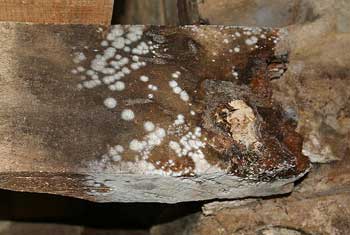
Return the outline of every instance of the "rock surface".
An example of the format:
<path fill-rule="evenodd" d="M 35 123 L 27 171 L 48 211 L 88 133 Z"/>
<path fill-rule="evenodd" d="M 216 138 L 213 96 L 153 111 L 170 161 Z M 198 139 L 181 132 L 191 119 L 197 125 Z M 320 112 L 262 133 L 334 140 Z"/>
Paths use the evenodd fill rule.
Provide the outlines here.
<path fill-rule="evenodd" d="M 208 20 L 210 24 L 243 25 L 253 26 L 288 27 L 291 48 L 289 69 L 283 78 L 274 82 L 274 98 L 282 103 L 285 110 L 298 121 L 298 131 L 304 138 L 303 153 L 309 157 L 312 162 L 325 163 L 343 158 L 350 153 L 350 113 L 349 109 L 350 91 L 349 69 L 350 65 L 350 56 L 343 52 L 350 40 L 350 28 L 349 24 L 350 20 L 350 2 L 345 0 L 300 0 L 287 2 L 277 0 L 265 1 L 251 0 L 247 1 L 233 0 L 206 0 L 198 2 L 199 10 L 201 17 Z"/>
<path fill-rule="evenodd" d="M 313 198 L 302 200 L 289 198 L 287 199 L 279 199 L 261 202 L 256 202 L 244 206 L 231 209 L 223 209 L 218 213 L 207 217 L 199 214 L 193 215 L 182 219 L 178 221 L 153 228 L 151 232 L 152 235 L 168 235 L 172 234 L 181 235 L 210 235 L 212 234 L 257 235 L 277 234 L 282 235 L 331 234 L 347 235 L 349 230 L 350 212 L 349 214 L 350 193 L 342 194 Z"/>
<path fill-rule="evenodd" d="M 0 187 L 13 190 L 54 193 L 101 202 L 154 202 L 173 203 L 185 201 L 272 195 L 289 192 L 292 187 L 291 183 L 307 172 L 309 165 L 307 158 L 301 154 L 302 140 L 295 130 L 296 122 L 272 100 L 271 80 L 279 78 L 287 68 L 286 31 L 264 28 L 205 26 L 169 27 L 117 26 L 107 29 L 90 26 L 57 26 L 10 24 L 1 24 L 1 46 L 0 95 L 1 135 L 0 150 L 1 161 L 0 172 Z"/>
<path fill-rule="evenodd" d="M 301 25 L 294 25 L 289 27 L 290 36 L 290 40 L 292 47 L 290 59 L 290 70 L 285 74 L 283 83 L 276 80 L 274 94 L 276 99 L 283 103 L 284 109 L 294 113 L 298 122 L 298 132 L 304 136 L 303 153 L 309 157 L 312 162 L 325 163 L 336 160 L 340 160 L 349 155 L 350 151 L 350 102 L 350 75 L 349 71 L 350 63 L 350 56 L 343 50 L 350 41 L 350 35 L 345 32 L 346 28 L 342 23 L 349 20 L 333 11 L 333 7 L 324 4 L 322 10 L 315 8 L 315 11 L 320 17 L 311 22 Z M 345 1 L 338 1 L 335 5 L 350 10 L 350 4 L 345 4 Z"/>
<path fill-rule="evenodd" d="M 290 235 L 311 235 L 315 234 L 330 235 L 345 235 L 349 233 L 350 229 L 350 210 L 349 203 L 350 195 L 349 158 L 346 160 L 330 164 L 315 166 L 308 175 L 301 183 L 297 185 L 296 189 L 290 196 L 271 199 L 250 199 L 218 202 L 214 202 L 204 205 L 202 213 L 197 213 L 169 223 L 156 226 L 152 228 L 151 235 L 198 235 L 223 234 L 246 235 L 263 235 L 267 234 Z"/>

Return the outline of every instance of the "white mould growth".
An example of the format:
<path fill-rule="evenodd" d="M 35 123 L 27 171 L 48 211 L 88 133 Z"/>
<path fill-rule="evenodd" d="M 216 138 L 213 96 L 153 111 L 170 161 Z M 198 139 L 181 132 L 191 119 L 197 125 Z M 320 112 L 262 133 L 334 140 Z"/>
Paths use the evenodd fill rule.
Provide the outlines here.
<path fill-rule="evenodd" d="M 238 73 L 235 69 L 235 66 L 233 66 L 232 69 L 232 74 L 235 79 L 238 79 L 239 78 L 239 74 Z"/>
<path fill-rule="evenodd" d="M 135 115 L 133 111 L 129 109 L 124 109 L 121 114 L 121 118 L 126 121 L 132 121 L 135 117 Z"/>
<path fill-rule="evenodd" d="M 122 165 L 127 165 L 134 169 L 143 169 L 149 174 L 180 176 L 184 174 L 193 174 L 218 171 L 217 167 L 208 163 L 204 155 L 207 139 L 202 134 L 202 128 L 191 125 L 191 121 L 186 119 L 187 115 L 191 117 L 196 115 L 191 103 L 189 94 L 181 87 L 183 83 L 181 79 L 182 73 L 176 69 L 169 74 L 168 83 L 170 91 L 178 97 L 181 101 L 186 102 L 189 109 L 182 114 L 178 114 L 173 122 L 167 126 L 160 123 L 156 123 L 152 120 L 136 120 L 129 125 L 138 125 L 137 128 L 142 128 L 144 136 L 133 136 L 124 143 L 125 148 L 121 145 L 117 145 L 108 149 L 107 153 L 99 159 L 98 164 L 104 167 L 116 166 L 123 170 Z M 114 109 L 118 106 L 117 111 L 121 110 L 117 117 L 130 122 L 135 119 L 134 110 L 124 107 L 133 105 L 119 99 L 124 97 L 119 92 L 127 90 L 127 87 L 131 87 L 136 83 L 144 83 L 145 97 L 140 97 L 149 103 L 154 101 L 156 92 L 159 88 L 153 81 L 149 74 L 142 74 L 142 69 L 149 63 L 158 64 L 167 64 L 166 58 L 171 58 L 167 54 L 166 37 L 149 32 L 143 37 L 145 26 L 122 26 L 118 25 L 112 27 L 106 38 L 100 43 L 100 47 L 95 50 L 96 56 L 89 61 L 83 52 L 74 53 L 74 62 L 78 64 L 71 72 L 81 77 L 79 89 L 92 89 L 100 86 L 111 91 L 107 92 L 121 96 L 117 99 L 110 97 L 105 97 L 103 104 L 109 109 Z M 232 126 L 245 125 L 242 133 L 232 134 L 236 138 L 246 135 L 247 142 L 239 139 L 244 144 L 250 144 L 254 142 L 254 125 L 255 117 L 253 112 L 239 101 L 233 101 L 229 104 L 239 111 L 227 114 L 227 120 Z M 153 164 L 147 161 L 159 145 L 169 146 L 169 151 L 175 152 L 172 157 L 178 158 L 189 157 L 195 164 L 194 168 L 190 166 L 183 169 L 176 169 L 177 159 L 170 159 L 166 161 L 157 161 Z M 233 35 L 226 35 L 221 39 L 224 44 L 230 44 L 243 35 L 247 35 L 245 42 L 247 46 L 255 46 L 258 42 L 258 37 L 255 31 L 249 28 L 243 28 L 243 34 L 237 32 Z M 242 50 L 239 45 L 229 47 L 229 53 L 238 53 Z M 135 157 L 135 162 L 122 161 L 123 154 Z M 238 79 L 238 73 L 233 66 L 232 75 Z M 214 63 L 220 56 L 219 52 L 214 52 Z M 194 31 L 198 31 L 199 27 L 189 27 Z M 141 75 L 129 76 L 134 73 Z M 202 37 L 208 38 L 204 33 Z M 276 37 L 271 40 L 278 40 Z"/>
<path fill-rule="evenodd" d="M 77 52 L 79 53 L 75 53 L 75 56 L 73 60 L 74 63 L 78 64 L 87 59 L 84 53 L 82 52 Z"/>
<path fill-rule="evenodd" d="M 180 97 L 183 101 L 188 102 L 189 100 L 189 96 L 187 92 L 186 91 L 182 91 L 180 94 Z"/>
<path fill-rule="evenodd" d="M 115 99 L 111 97 L 108 98 L 104 100 L 104 104 L 107 108 L 112 109 L 113 109 L 117 106 L 117 102 L 116 99 Z"/>
<path fill-rule="evenodd" d="M 101 46 L 106 47 L 110 46 L 109 45 L 108 41 L 105 40 L 101 42 Z"/>
<path fill-rule="evenodd" d="M 258 41 L 258 38 L 255 36 L 253 36 L 245 40 L 245 43 L 249 46 L 255 45 Z"/>
<path fill-rule="evenodd" d="M 109 86 L 110 90 L 117 91 L 123 91 L 125 88 L 125 83 L 121 81 L 117 81 L 116 83 Z"/>
<path fill-rule="evenodd" d="M 157 91 L 158 89 L 158 87 L 156 85 L 150 84 L 148 85 L 148 89 L 149 89 L 153 91 Z"/>
<path fill-rule="evenodd" d="M 144 75 L 143 74 L 140 78 L 140 81 L 144 82 L 148 82 L 149 81 L 149 77 L 148 77 Z"/>
<path fill-rule="evenodd" d="M 188 102 L 190 98 L 187 92 L 182 89 L 175 80 L 171 80 L 169 83 L 169 87 L 172 89 L 173 93 L 178 94 L 180 97 L 180 99 L 186 102 Z M 173 75 L 175 74 L 177 75 L 175 72 Z"/>
<path fill-rule="evenodd" d="M 161 145 L 163 141 L 166 136 L 166 132 L 163 128 L 157 127 L 152 131 L 147 134 L 142 140 L 133 139 L 129 144 L 129 149 L 137 153 L 135 157 L 140 157 L 144 160 L 148 159 L 149 156 L 152 150 L 157 146 Z"/>
<path fill-rule="evenodd" d="M 176 116 L 178 117 L 177 118 L 174 122 L 175 125 L 181 125 L 185 123 L 185 119 L 184 115 L 180 114 Z"/>
<path fill-rule="evenodd" d="M 151 132 L 154 131 L 155 127 L 155 124 L 153 122 L 149 121 L 148 121 L 144 123 L 144 128 L 147 132 Z"/>
<path fill-rule="evenodd" d="M 121 155 L 124 151 L 124 147 L 120 145 L 117 145 L 115 146 L 111 148 L 110 147 L 109 153 L 108 153 L 110 157 L 112 160 L 113 161 L 118 162 L 122 160 L 122 155 Z"/>
<path fill-rule="evenodd" d="M 177 71 L 173 73 L 172 76 L 174 78 L 179 78 L 181 74 L 181 72 L 179 71 Z"/>

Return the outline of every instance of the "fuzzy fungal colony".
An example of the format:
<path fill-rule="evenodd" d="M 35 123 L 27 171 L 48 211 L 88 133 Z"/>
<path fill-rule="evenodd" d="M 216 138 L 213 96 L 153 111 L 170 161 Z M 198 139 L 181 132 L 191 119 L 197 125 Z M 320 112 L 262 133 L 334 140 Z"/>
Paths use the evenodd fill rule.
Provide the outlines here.
<path fill-rule="evenodd" d="M 187 174 L 197 171 L 194 169 L 202 170 L 206 170 L 209 166 L 205 159 L 202 150 L 206 144 L 201 141 L 201 128 L 196 126 L 192 133 L 190 127 L 186 122 L 184 115 L 178 114 L 176 119 L 172 125 L 163 127 L 149 120 L 143 122 L 143 128 L 146 133 L 142 138 L 132 138 L 127 145 L 123 146 L 119 144 L 113 147 L 109 147 L 109 151 L 98 160 L 97 165 L 101 167 L 105 167 L 113 162 L 123 164 L 123 154 L 129 152 L 135 156 L 135 165 L 142 163 L 151 173 L 170 175 L 178 175 Z M 157 47 L 159 47 L 158 42 L 163 40 L 161 36 L 153 35 L 155 40 L 142 41 L 145 28 L 144 26 L 121 26 L 117 25 L 112 27 L 105 40 L 100 43 L 104 53 L 95 55 L 95 58 L 90 61 L 90 65 L 85 63 L 87 59 L 83 52 L 75 52 L 73 62 L 79 65 L 71 71 L 75 75 L 80 75 L 81 81 L 77 88 L 82 89 L 91 89 L 99 87 L 103 87 L 117 93 L 127 90 L 129 82 L 136 82 L 130 80 L 130 75 L 146 66 L 145 56 L 155 57 Z M 171 168 L 176 169 L 174 160 L 170 160 L 165 163 L 156 162 L 154 167 L 147 161 L 154 149 L 163 144 L 166 140 L 170 149 L 175 153 L 178 158 L 189 156 L 196 165 L 195 169 L 190 168 L 180 169 L 174 171 L 168 170 Z M 122 100 L 117 100 L 116 97 L 111 96 L 104 99 L 103 104 L 107 110 L 120 110 L 119 118 L 126 122 L 131 122 L 136 118 L 137 114 L 132 108 L 121 108 Z M 173 71 L 169 76 L 169 89 L 178 96 L 181 101 L 189 104 L 190 98 L 188 93 L 180 86 L 176 80 L 181 78 L 181 71 Z M 144 74 L 138 77 L 138 82 L 144 83 L 148 93 L 144 98 L 152 100 L 156 98 L 156 92 L 160 89 L 157 84 L 152 83 L 152 78 Z M 195 115 L 195 111 L 190 111 L 191 116 Z M 164 171 L 166 165 L 171 167 Z"/>
<path fill-rule="evenodd" d="M 141 125 L 145 134 L 131 139 L 123 145 L 119 143 L 113 147 L 109 147 L 109 151 L 93 164 L 104 168 L 119 164 L 132 164 L 143 167 L 148 173 L 177 176 L 206 172 L 210 169 L 217 170 L 216 166 L 210 165 L 205 158 L 204 150 L 207 145 L 207 139 L 202 133 L 201 127 L 190 125 L 190 121 L 185 119 L 185 115 L 181 113 L 175 114 L 176 118 L 173 123 L 167 126 L 158 124 L 153 120 L 146 120 L 135 122 L 139 114 L 131 107 L 123 106 L 123 96 L 126 100 L 128 87 L 133 83 L 143 84 L 146 94 L 142 99 L 154 101 L 157 99 L 157 93 L 162 89 L 166 89 L 189 107 L 189 116 L 197 116 L 196 112 L 190 109 L 192 105 L 190 95 L 181 85 L 182 74 L 181 69 L 170 71 L 168 77 L 162 79 L 168 79 L 166 88 L 160 86 L 152 76 L 145 74 L 131 77 L 130 75 L 136 72 L 140 73 L 148 64 L 161 59 L 158 49 L 162 47 L 162 52 L 169 50 L 160 45 L 166 40 L 164 36 L 148 32 L 152 39 L 145 39 L 145 26 L 112 26 L 107 36 L 100 45 L 104 50 L 89 62 L 83 52 L 75 52 L 73 61 L 78 65 L 71 73 L 80 77 L 81 81 L 78 86 L 79 89 L 93 89 L 99 87 L 103 87 L 116 94 L 104 98 L 103 104 L 107 110 L 115 110 L 119 113 L 117 118 L 127 123 Z M 254 49 L 259 48 L 259 38 L 265 40 L 266 36 L 261 29 L 251 28 L 242 28 L 233 34 L 225 35 L 221 42 L 229 53 L 241 53 L 244 48 Z M 176 159 L 170 159 L 165 162 L 158 160 L 154 162 L 149 161 L 153 151 L 160 146 L 166 146 L 177 159 L 190 158 L 195 165 L 181 168 L 176 166 Z M 200 27 L 192 26 L 185 26 L 184 29 L 196 32 L 199 37 L 207 37 L 205 33 L 200 32 Z M 134 155 L 133 163 L 123 161 L 123 154 Z M 235 66 L 232 66 L 232 75 L 234 79 L 239 79 L 239 73 Z M 213 63 L 218 55 L 217 51 L 213 52 Z M 267 38 L 277 43 L 279 37 Z M 243 41 L 246 45 L 236 44 L 235 40 Z M 192 51 L 198 50 L 192 44 Z M 153 61 L 148 58 L 153 58 Z"/>

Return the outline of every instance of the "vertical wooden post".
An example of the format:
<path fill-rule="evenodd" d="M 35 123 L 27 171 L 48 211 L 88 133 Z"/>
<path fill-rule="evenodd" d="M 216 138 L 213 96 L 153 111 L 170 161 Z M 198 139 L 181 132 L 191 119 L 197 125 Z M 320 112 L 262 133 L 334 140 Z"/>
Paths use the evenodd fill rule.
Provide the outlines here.
<path fill-rule="evenodd" d="M 129 0 L 119 1 L 117 0 L 118 5 L 124 5 L 122 10 L 120 10 L 118 16 L 117 23 L 128 24 L 143 24 L 166 25 L 174 25 L 199 24 L 199 16 L 197 2 L 196 0 Z"/>
<path fill-rule="evenodd" d="M 193 24 L 198 24 L 200 21 L 199 13 L 198 10 L 197 1 L 195 0 L 177 0 L 177 3 L 178 17 L 180 25 Z"/>

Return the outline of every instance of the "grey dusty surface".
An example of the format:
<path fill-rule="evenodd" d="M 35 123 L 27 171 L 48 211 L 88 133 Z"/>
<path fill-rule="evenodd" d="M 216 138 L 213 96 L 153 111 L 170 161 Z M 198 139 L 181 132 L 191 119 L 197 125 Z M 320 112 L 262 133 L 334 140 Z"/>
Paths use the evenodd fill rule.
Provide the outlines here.
<path fill-rule="evenodd" d="M 13 190 L 51 193 L 81 198 L 99 202 L 153 202 L 174 203 L 184 201 L 265 196 L 291 192 L 293 182 L 309 171 L 308 159 L 301 154 L 302 138 L 295 132 L 296 122 L 273 99 L 271 80 L 279 79 L 287 69 L 288 57 L 287 31 L 265 28 L 205 26 L 167 27 L 141 26 L 114 26 L 110 29 L 93 26 L 63 26 L 4 23 L 0 25 L 0 66 L 0 188 Z"/>

